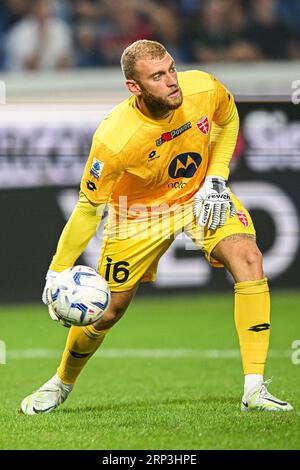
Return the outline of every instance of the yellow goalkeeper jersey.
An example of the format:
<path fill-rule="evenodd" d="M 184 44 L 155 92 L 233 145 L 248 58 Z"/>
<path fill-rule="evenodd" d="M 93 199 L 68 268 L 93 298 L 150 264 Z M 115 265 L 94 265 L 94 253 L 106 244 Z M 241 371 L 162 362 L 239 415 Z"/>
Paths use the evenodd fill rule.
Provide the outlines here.
<path fill-rule="evenodd" d="M 135 97 L 132 96 L 114 108 L 99 126 L 94 135 L 90 153 L 81 182 L 81 189 L 90 201 L 95 204 L 108 203 L 113 204 L 117 210 L 121 196 L 127 198 L 126 202 L 127 206 L 146 207 L 180 204 L 190 199 L 200 187 L 205 177 L 210 174 L 221 176 L 227 179 L 229 171 L 228 167 L 230 158 L 222 148 L 225 156 L 222 160 L 222 153 L 216 156 L 209 150 L 213 127 L 224 126 L 237 115 L 233 97 L 221 83 L 208 73 L 197 71 L 178 72 L 178 81 L 183 93 L 183 104 L 165 120 L 153 120 L 142 114 L 137 107 Z"/>

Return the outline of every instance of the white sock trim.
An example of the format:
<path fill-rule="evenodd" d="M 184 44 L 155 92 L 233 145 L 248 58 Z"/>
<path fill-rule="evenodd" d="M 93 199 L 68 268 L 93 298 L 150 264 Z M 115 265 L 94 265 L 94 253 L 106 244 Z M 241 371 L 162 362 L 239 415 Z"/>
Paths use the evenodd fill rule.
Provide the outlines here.
<path fill-rule="evenodd" d="M 256 387 L 261 385 L 263 381 L 263 375 L 259 374 L 246 374 L 244 377 L 244 394 L 247 394 L 250 390 L 255 388 Z"/>

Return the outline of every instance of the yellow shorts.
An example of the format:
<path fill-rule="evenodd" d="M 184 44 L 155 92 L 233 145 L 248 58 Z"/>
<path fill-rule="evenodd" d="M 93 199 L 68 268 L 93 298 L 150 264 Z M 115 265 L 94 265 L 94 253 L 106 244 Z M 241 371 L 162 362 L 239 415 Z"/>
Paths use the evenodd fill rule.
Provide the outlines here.
<path fill-rule="evenodd" d="M 213 231 L 199 227 L 196 223 L 193 213 L 193 199 L 171 210 L 161 214 L 153 212 L 151 216 L 140 214 L 118 223 L 112 222 L 107 223 L 104 230 L 102 247 L 99 262 L 99 272 L 107 280 L 111 290 L 120 292 L 130 290 L 141 282 L 155 281 L 159 260 L 174 240 L 178 234 L 184 232 L 204 254 L 209 263 L 215 267 L 224 267 L 211 256 L 212 251 L 221 240 L 231 235 L 238 234 L 250 234 L 255 235 L 255 230 L 250 215 L 239 200 L 231 193 L 238 214 L 231 218 L 228 213 L 225 225 Z"/>

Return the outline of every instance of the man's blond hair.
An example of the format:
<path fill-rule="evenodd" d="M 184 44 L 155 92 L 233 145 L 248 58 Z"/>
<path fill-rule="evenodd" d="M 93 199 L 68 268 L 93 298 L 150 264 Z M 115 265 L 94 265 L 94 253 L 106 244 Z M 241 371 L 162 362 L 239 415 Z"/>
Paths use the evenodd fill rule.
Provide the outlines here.
<path fill-rule="evenodd" d="M 136 62 L 140 59 L 162 59 L 167 52 L 164 46 L 160 43 L 155 41 L 147 40 L 138 40 L 133 43 L 126 48 L 123 53 L 121 59 L 121 67 L 125 78 L 129 80 L 138 78 L 136 70 Z"/>

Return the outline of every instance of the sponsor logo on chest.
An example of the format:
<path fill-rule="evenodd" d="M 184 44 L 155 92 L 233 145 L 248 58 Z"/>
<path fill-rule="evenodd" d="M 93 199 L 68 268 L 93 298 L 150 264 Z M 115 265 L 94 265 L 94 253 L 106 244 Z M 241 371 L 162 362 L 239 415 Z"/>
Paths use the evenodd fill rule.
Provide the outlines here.
<path fill-rule="evenodd" d="M 169 175 L 172 179 L 185 178 L 192 178 L 196 172 L 202 161 L 202 157 L 198 153 L 192 152 L 189 152 L 178 155 L 170 162 L 168 171 Z"/>
<path fill-rule="evenodd" d="M 174 129 L 169 132 L 163 133 L 160 138 L 156 140 L 156 146 L 160 146 L 164 143 L 172 140 L 179 136 L 186 131 L 190 129 L 191 129 L 192 125 L 190 121 L 188 122 L 176 129 Z"/>

